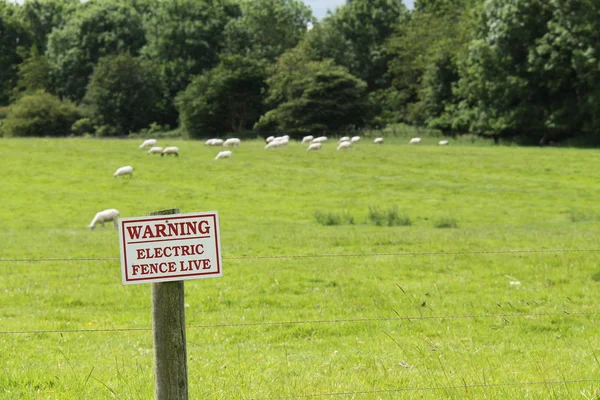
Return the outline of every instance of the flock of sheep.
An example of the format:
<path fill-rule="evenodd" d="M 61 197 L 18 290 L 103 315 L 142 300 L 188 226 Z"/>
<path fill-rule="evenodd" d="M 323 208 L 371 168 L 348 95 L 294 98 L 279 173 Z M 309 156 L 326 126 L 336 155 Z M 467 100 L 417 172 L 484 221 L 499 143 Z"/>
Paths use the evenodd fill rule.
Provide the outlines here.
<path fill-rule="evenodd" d="M 167 147 L 163 148 L 156 145 L 157 139 L 147 139 L 139 146 L 139 150 L 150 147 L 146 154 L 161 154 L 161 156 L 170 155 L 179 156 L 179 148 L 174 146 Z M 104 226 L 104 223 L 112 221 L 116 229 L 119 215 L 119 211 L 115 209 L 109 209 L 98 212 L 95 216 L 88 227 L 93 230 L 98 224 Z M 301 144 L 308 144 L 307 152 L 322 150 L 322 144 L 330 140 L 325 136 L 316 137 L 310 136 L 303 137 Z M 282 148 L 289 144 L 290 138 L 287 134 L 283 136 L 269 136 L 266 140 L 265 150 Z M 241 143 L 240 138 L 230 138 L 225 140 L 216 138 L 212 138 L 205 141 L 205 146 L 232 147 L 238 147 Z M 345 136 L 338 140 L 337 151 L 350 149 L 353 145 L 361 140 L 361 136 L 355 136 L 351 137 Z M 133 166 L 124 166 L 117 169 L 113 175 L 116 178 L 120 176 L 133 175 Z M 233 151 L 227 150 L 219 152 L 213 160 L 226 159 L 231 159 Z M 413 145 L 421 143 L 422 139 L 418 137 L 410 139 L 409 144 Z M 382 137 L 378 137 L 373 140 L 373 144 L 382 144 L 384 140 Z M 449 145 L 449 140 L 440 140 L 437 145 Z"/>

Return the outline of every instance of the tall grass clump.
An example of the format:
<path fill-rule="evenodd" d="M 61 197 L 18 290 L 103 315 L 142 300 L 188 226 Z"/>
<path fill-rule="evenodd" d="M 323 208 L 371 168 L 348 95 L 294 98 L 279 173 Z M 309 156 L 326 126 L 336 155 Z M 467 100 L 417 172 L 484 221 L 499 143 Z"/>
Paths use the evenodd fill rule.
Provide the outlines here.
<path fill-rule="evenodd" d="M 330 211 L 323 211 L 317 210 L 314 215 L 317 222 L 322 225 L 329 226 L 341 225 L 345 224 L 350 225 L 354 225 L 355 221 L 353 216 L 346 212 L 337 213 Z"/>
<path fill-rule="evenodd" d="M 378 226 L 410 226 L 412 223 L 409 217 L 405 214 L 401 215 L 399 214 L 397 206 L 394 206 L 388 209 L 380 210 L 375 206 L 369 206 L 369 213 L 368 217 L 371 222 Z"/>
<path fill-rule="evenodd" d="M 596 215 L 593 214 L 588 212 L 572 209 L 569 212 L 569 217 L 570 221 L 575 223 L 577 222 L 581 222 L 588 221 L 596 219 Z"/>
<path fill-rule="evenodd" d="M 444 216 L 434 221 L 434 227 L 437 228 L 457 228 L 458 224 L 455 218 Z"/>

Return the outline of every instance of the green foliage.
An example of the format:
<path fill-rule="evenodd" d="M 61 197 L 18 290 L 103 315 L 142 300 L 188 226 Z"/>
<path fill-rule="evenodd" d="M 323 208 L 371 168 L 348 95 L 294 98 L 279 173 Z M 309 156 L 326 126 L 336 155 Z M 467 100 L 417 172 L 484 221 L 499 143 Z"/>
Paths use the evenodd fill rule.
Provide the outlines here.
<path fill-rule="evenodd" d="M 347 212 L 342 212 L 324 211 L 316 210 L 314 214 L 316 221 L 321 225 L 327 226 L 346 225 L 354 225 L 355 223 L 354 217 L 346 211 Z"/>
<path fill-rule="evenodd" d="M 22 52 L 18 51 L 20 47 L 28 47 L 30 38 L 23 24 L 16 15 L 18 6 L 6 1 L 0 1 L 0 106 L 9 104 L 10 99 L 18 80 L 18 66 L 23 60 Z"/>
<path fill-rule="evenodd" d="M 508 2 L 494 0 L 487 2 L 479 19 L 475 38 L 470 44 L 467 58 L 461 65 L 458 93 L 465 100 L 455 114 L 460 125 L 467 125 L 471 132 L 499 137 L 506 136 L 524 135 L 532 141 L 547 142 L 576 134 L 593 132 L 598 127 L 597 110 L 600 103 L 600 70 L 597 66 L 596 54 L 600 51 L 600 3 L 593 1 L 574 2 L 559 0 L 546 1 L 538 0 L 513 0 Z"/>
<path fill-rule="evenodd" d="M 163 92 L 159 74 L 149 63 L 129 54 L 114 55 L 100 59 L 91 78 L 86 92 L 85 103 L 90 107 L 96 125 L 107 125 L 113 127 L 113 135 L 125 135 L 147 127 L 159 118 L 161 96 Z M 108 130 L 104 135 L 109 134 Z"/>
<path fill-rule="evenodd" d="M 39 50 L 41 54 L 44 54 L 47 46 L 47 40 L 49 35 L 53 29 L 61 29 L 70 18 L 72 18 L 77 6 L 81 4 L 79 0 L 24 0 L 19 10 L 19 17 L 24 23 L 25 28 L 28 30 L 32 38 L 32 44 Z"/>
<path fill-rule="evenodd" d="M 41 90 L 48 90 L 50 85 L 50 68 L 48 62 L 47 57 L 40 55 L 38 48 L 34 45 L 30 50 L 29 53 L 22 63 L 18 67 L 18 80 L 17 84 L 13 90 L 13 99 L 18 99 L 23 93 L 30 93 Z"/>
<path fill-rule="evenodd" d="M 389 87 L 385 74 L 387 69 L 388 58 L 385 43 L 391 36 L 396 25 L 406 14 L 406 8 L 401 0 L 352 0 L 337 8 L 333 14 L 325 19 L 325 23 L 331 24 L 351 45 L 355 65 L 345 65 L 351 73 L 365 81 L 370 89 Z"/>
<path fill-rule="evenodd" d="M 82 136 L 86 135 L 93 134 L 95 129 L 92 120 L 89 118 L 81 118 L 73 123 L 71 130 L 72 134 L 76 136 Z"/>
<path fill-rule="evenodd" d="M 127 52 L 136 56 L 146 41 L 142 18 L 132 6 L 117 0 L 94 0 L 83 3 L 74 14 L 62 27 L 53 30 L 48 39 L 48 46 L 47 55 L 52 71 L 53 85 L 57 94 L 78 102 L 82 100 L 90 77 L 98 60 L 103 57 Z"/>
<path fill-rule="evenodd" d="M 283 55 L 278 61 L 273 74 L 267 81 L 269 88 L 267 103 L 273 108 L 264 115 L 257 124 L 257 129 L 269 131 L 276 127 L 292 136 L 300 136 L 304 134 L 318 134 L 329 131 L 336 132 L 345 129 L 363 126 L 368 107 L 366 96 L 366 84 L 349 73 L 346 68 L 334 64 L 331 59 L 319 62 L 306 60 L 297 49 Z"/>
<path fill-rule="evenodd" d="M 398 101 L 382 105 L 385 112 L 397 114 L 396 120 L 419 125 L 425 125 L 433 119 L 440 117 L 448 105 L 456 102 L 452 89 L 458 80 L 458 60 L 470 40 L 470 22 L 472 17 L 465 0 L 419 2 L 410 18 L 398 24 L 394 36 L 387 42 L 387 48 L 391 58 L 388 73 Z"/>
<path fill-rule="evenodd" d="M 382 210 L 379 209 L 375 206 L 369 206 L 368 219 L 376 225 L 379 226 L 408 226 L 412 225 L 410 218 L 406 215 L 400 215 L 398 211 L 398 207 L 394 206 L 390 208 Z"/>
<path fill-rule="evenodd" d="M 167 124 L 176 126 L 177 120 L 177 115 L 174 101 L 177 94 L 186 89 L 194 76 L 199 75 L 215 67 L 219 61 L 219 53 L 224 49 L 225 38 L 224 33 L 225 27 L 231 19 L 239 17 L 240 11 L 239 6 L 226 0 L 180 0 L 176 1 L 162 1 L 158 2 L 146 19 L 145 25 L 147 33 L 148 43 L 143 50 L 143 54 L 154 62 L 160 71 L 162 81 L 166 88 Z"/>
<path fill-rule="evenodd" d="M 75 121 L 81 117 L 81 113 L 76 106 L 68 101 L 62 101 L 56 97 L 43 91 L 40 91 L 32 94 L 25 95 L 9 107 L 6 119 L 3 121 L 2 128 L 5 137 L 62 136 L 67 136 L 71 134 L 71 127 Z"/>
<path fill-rule="evenodd" d="M 234 54 L 266 60 L 273 62 L 276 58 L 287 50 L 295 47 L 306 32 L 308 22 L 316 22 L 309 7 L 299 0 L 241 0 L 240 3 L 242 12 L 241 17 L 229 21 L 225 30 L 226 50 L 228 54 Z"/>
<path fill-rule="evenodd" d="M 265 89 L 266 69 L 264 62 L 240 56 L 224 56 L 217 67 L 194 79 L 187 89 L 178 96 L 176 102 L 180 116 L 181 126 L 194 138 L 224 135 L 227 132 L 240 132 L 251 129 L 257 121 L 262 112 L 263 93 Z"/>

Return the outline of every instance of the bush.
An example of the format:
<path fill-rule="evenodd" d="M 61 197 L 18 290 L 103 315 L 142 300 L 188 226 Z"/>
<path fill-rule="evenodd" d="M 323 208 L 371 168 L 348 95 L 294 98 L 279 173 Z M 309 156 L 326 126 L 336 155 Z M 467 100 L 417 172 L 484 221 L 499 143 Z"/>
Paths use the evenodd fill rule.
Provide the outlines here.
<path fill-rule="evenodd" d="M 92 134 L 94 131 L 94 126 L 90 118 L 83 118 L 78 120 L 73 124 L 71 128 L 71 132 L 76 136 L 82 136 L 88 134 Z"/>
<path fill-rule="evenodd" d="M 81 118 L 81 112 L 75 105 L 67 101 L 62 101 L 57 97 L 43 91 L 39 91 L 32 94 L 23 96 L 15 103 L 8 108 L 8 112 L 6 118 L 3 122 L 2 129 L 5 137 L 40 137 L 49 136 L 54 137 L 67 136 L 71 134 L 71 127 L 75 121 Z"/>
<path fill-rule="evenodd" d="M 377 207 L 371 206 L 369 208 L 369 218 L 375 225 L 380 226 L 408 226 L 412 225 L 410 218 L 406 215 L 399 215 L 398 208 L 395 206 L 389 209 L 380 211 Z"/>

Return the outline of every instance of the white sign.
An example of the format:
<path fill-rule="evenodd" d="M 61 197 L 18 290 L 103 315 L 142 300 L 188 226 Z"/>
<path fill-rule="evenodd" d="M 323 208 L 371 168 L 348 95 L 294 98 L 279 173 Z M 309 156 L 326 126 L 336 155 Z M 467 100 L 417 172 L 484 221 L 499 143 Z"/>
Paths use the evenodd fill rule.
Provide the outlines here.
<path fill-rule="evenodd" d="M 220 244 L 218 212 L 204 212 L 202 213 L 178 214 L 143 217 L 123 218 L 119 219 L 119 230 L 120 252 L 123 284 L 151 283 L 217 277 L 222 277 L 222 265 Z"/>

